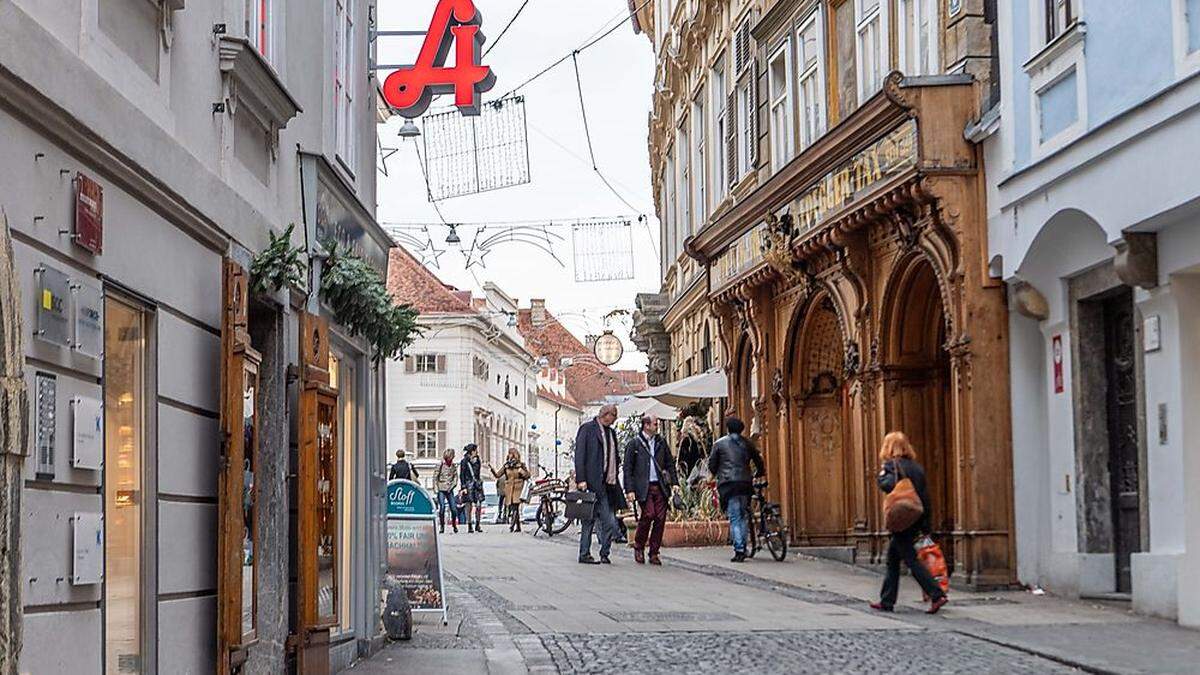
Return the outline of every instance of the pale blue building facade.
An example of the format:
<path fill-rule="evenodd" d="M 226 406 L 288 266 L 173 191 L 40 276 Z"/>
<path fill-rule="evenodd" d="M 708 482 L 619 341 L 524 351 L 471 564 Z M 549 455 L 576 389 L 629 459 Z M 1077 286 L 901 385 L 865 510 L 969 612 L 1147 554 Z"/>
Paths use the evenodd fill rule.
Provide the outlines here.
<path fill-rule="evenodd" d="M 1015 501 L 1019 580 L 1061 594 L 1129 599 L 1135 610 L 1200 627 L 1200 579 L 1184 570 L 1200 570 L 1200 491 L 1193 489 L 1200 477 L 1200 286 L 1200 0 L 1014 0 L 996 3 L 1001 101 L 966 132 L 984 145 L 988 177 L 990 271 L 1009 283 Z"/>

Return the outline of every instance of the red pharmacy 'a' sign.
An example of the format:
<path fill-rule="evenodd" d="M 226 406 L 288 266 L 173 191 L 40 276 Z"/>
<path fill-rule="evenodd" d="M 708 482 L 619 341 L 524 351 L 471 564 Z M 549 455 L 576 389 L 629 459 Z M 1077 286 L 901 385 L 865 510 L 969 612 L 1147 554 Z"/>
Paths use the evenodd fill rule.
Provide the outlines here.
<path fill-rule="evenodd" d="M 496 81 L 491 68 L 480 64 L 480 51 L 485 39 L 480 30 L 482 17 L 472 0 L 439 0 L 429 29 L 415 65 L 396 70 L 387 77 L 383 86 L 384 100 L 404 117 L 417 117 L 426 111 L 434 95 L 454 93 L 455 104 L 463 114 L 475 115 L 479 113 L 480 94 L 490 90 Z M 455 64 L 452 68 L 445 65 L 452 41 L 455 47 Z"/>

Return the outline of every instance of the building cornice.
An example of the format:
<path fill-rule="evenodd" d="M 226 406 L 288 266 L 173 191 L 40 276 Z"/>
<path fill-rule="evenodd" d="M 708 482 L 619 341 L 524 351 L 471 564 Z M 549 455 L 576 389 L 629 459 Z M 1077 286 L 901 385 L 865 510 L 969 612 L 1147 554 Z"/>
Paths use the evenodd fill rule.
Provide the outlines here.
<path fill-rule="evenodd" d="M 695 236 L 690 247 L 692 254 L 702 259 L 711 260 L 745 231 L 759 222 L 767 212 L 777 208 L 834 168 L 838 163 L 862 149 L 907 118 L 914 117 L 913 104 L 904 97 L 903 90 L 908 84 L 899 73 L 893 72 L 886 80 L 882 90 L 783 167 Z M 969 77 L 940 81 L 935 84 L 964 84 L 972 82 Z"/>

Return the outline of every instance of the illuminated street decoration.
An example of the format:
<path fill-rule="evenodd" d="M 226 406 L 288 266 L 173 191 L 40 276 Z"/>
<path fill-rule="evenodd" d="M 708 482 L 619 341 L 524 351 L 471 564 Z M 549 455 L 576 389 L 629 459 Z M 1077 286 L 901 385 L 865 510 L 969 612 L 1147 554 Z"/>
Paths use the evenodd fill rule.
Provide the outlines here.
<path fill-rule="evenodd" d="M 482 65 L 480 53 L 485 37 L 480 31 L 482 17 L 472 0 L 439 0 L 429 29 L 415 65 L 397 69 L 386 78 L 383 87 L 384 98 L 401 116 L 409 118 L 418 117 L 426 111 L 435 95 L 454 93 L 455 103 L 461 113 L 467 115 L 479 115 L 480 94 L 494 87 L 495 77 L 490 67 Z M 455 47 L 455 65 L 449 68 L 445 65 L 452 41 Z"/>

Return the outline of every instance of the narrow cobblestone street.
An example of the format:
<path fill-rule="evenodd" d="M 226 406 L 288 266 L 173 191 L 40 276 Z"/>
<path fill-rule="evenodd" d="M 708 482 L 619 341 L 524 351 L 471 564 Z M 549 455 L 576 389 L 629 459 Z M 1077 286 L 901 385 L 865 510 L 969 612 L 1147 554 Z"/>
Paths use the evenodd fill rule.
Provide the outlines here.
<path fill-rule="evenodd" d="M 575 531 L 547 540 L 494 527 L 482 535 L 448 535 L 442 540 L 452 621 L 444 628 L 433 615 L 418 616 L 412 642 L 394 644 L 354 669 L 358 673 L 690 673 L 908 673 L 1194 672 L 1200 657 L 1200 640 L 1194 632 L 1130 614 L 1127 605 L 1069 601 L 1020 591 L 975 593 L 952 590 L 952 603 L 936 618 L 924 615 L 918 588 L 907 577 L 895 615 L 880 615 L 866 608 L 880 581 L 874 572 L 828 561 L 791 557 L 784 563 L 758 559 L 734 566 L 723 548 L 669 550 L 662 568 L 636 565 L 626 548 L 614 557 L 614 566 L 583 567 L 575 563 Z"/>

